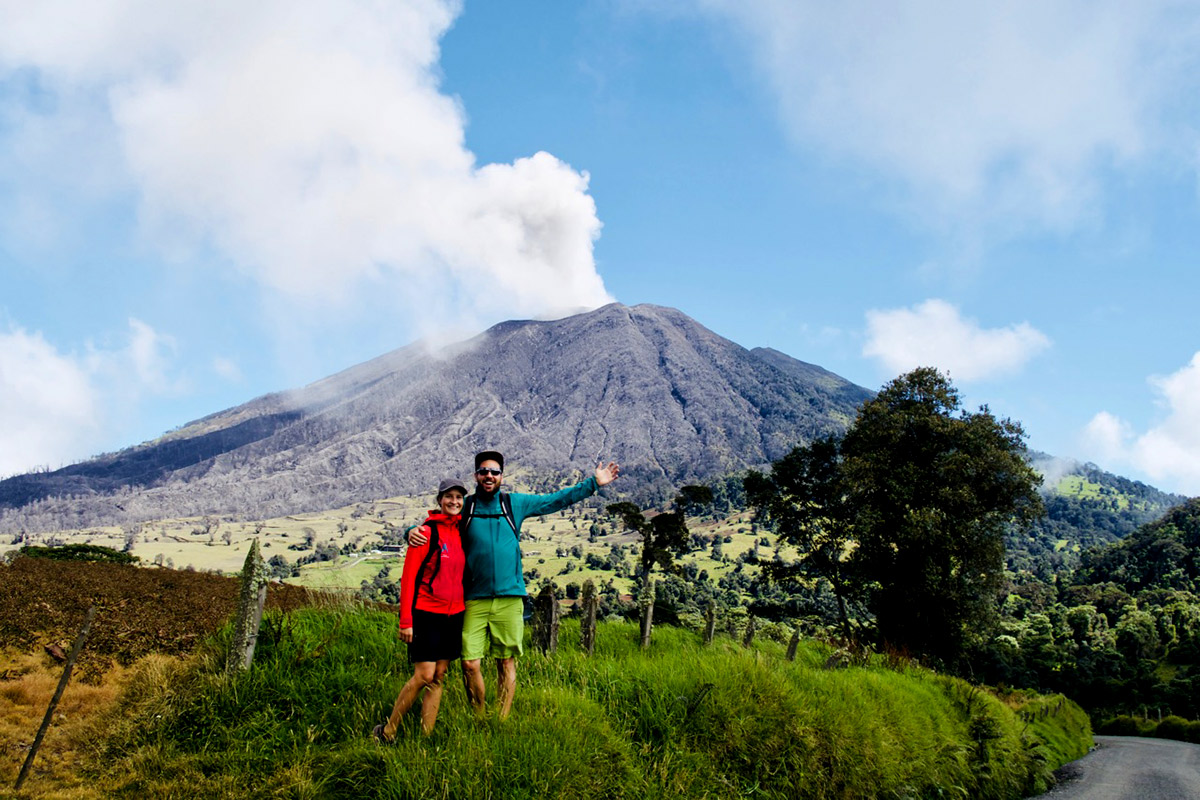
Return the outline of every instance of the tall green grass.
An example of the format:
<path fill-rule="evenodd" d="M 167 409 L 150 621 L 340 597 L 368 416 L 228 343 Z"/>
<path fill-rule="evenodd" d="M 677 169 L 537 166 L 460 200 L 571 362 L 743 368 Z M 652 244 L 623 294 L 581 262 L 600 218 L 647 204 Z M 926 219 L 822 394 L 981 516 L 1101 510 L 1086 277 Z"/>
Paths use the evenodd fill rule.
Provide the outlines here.
<path fill-rule="evenodd" d="M 381 746 L 367 734 L 387 713 L 409 671 L 393 616 L 359 608 L 304 609 L 270 618 L 251 672 L 230 680 L 218 674 L 223 638 L 186 663 L 157 659 L 144 663 L 118 706 L 101 725 L 94 762 L 98 780 L 114 795 L 188 797 L 357 797 L 408 798 L 591 797 L 1014 798 L 1046 788 L 1052 768 L 1085 752 L 1091 741 L 1086 715 L 1063 698 L 997 698 L 990 693 L 924 670 L 868 664 L 826 670 L 826 649 L 812 643 L 790 664 L 773 642 L 748 651 L 726 640 L 704 649 L 690 631 L 660 627 L 649 653 L 638 651 L 634 625 L 601 625 L 594 657 L 578 652 L 578 625 L 564 622 L 559 652 L 549 657 L 530 651 L 520 662 L 514 714 L 503 723 L 490 714 L 478 719 L 467 706 L 457 667 L 450 673 L 438 725 L 431 737 L 421 737 L 415 712 L 403 721 L 395 745 Z M 489 697 L 495 697 L 494 676 L 489 675 Z"/>

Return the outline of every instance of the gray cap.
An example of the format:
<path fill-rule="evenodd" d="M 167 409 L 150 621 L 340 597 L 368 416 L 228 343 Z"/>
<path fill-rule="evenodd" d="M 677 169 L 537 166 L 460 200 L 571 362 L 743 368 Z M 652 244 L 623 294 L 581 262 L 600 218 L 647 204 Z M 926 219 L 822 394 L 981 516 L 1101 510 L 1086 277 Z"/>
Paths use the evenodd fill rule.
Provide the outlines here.
<path fill-rule="evenodd" d="M 456 488 L 460 490 L 464 496 L 468 493 L 463 482 L 456 478 L 445 478 L 441 480 L 438 488 L 437 499 L 440 500 L 443 494 L 450 489 Z"/>

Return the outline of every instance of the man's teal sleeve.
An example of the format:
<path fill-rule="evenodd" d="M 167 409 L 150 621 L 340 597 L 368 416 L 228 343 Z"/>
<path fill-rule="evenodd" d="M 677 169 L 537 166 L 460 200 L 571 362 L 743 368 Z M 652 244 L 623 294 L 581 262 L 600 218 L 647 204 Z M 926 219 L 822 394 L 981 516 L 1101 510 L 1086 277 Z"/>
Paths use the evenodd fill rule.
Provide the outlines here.
<path fill-rule="evenodd" d="M 552 513 L 563 509 L 596 493 L 599 488 L 593 476 L 580 483 L 549 494 L 537 495 L 514 493 L 510 496 L 512 501 L 513 512 L 518 528 L 524 518 Z"/>

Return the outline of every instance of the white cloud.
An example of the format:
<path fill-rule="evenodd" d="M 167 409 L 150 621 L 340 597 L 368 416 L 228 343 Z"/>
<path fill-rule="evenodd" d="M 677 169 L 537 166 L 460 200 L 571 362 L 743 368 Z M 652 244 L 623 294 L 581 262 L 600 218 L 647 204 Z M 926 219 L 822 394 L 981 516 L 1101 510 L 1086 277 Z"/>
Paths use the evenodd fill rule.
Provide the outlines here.
<path fill-rule="evenodd" d="M 1156 391 L 1165 414 L 1159 422 L 1139 435 L 1128 423 L 1107 412 L 1098 412 L 1083 432 L 1083 446 L 1088 457 L 1103 463 L 1130 465 L 1171 490 L 1200 496 L 1200 351 L 1186 365 L 1167 377 L 1152 376 L 1149 380 Z"/>
<path fill-rule="evenodd" d="M 1025 322 L 1004 328 L 983 329 L 975 320 L 963 318 L 957 308 L 940 299 L 930 299 L 910 309 L 874 310 L 867 312 L 867 340 L 863 349 L 863 355 L 879 360 L 889 371 L 896 373 L 907 371 L 919 366 L 932 366 L 950 373 L 952 378 L 959 381 L 973 381 L 1015 372 L 1038 353 L 1050 345 L 1050 339 Z"/>
<path fill-rule="evenodd" d="M 1005 3 L 966 3 L 938 0 L 885 4 L 863 0 L 829 4 L 812 0 L 691 0 L 692 6 L 741 32 L 774 91 L 783 120 L 800 145 L 874 168 L 905 186 L 913 203 L 932 225 L 959 223 L 1066 228 L 1085 220 L 1093 212 L 1100 172 L 1112 166 L 1121 167 L 1164 145 L 1172 103 L 1189 101 L 1196 81 L 1189 56 L 1196 53 L 1197 7 L 1161 0 L 1133 3 L 1116 0 L 1017 0 Z"/>
<path fill-rule="evenodd" d="M 244 380 L 244 375 L 237 362 L 232 359 L 221 356 L 213 357 L 211 366 L 214 373 L 225 380 L 230 382 L 239 383 Z"/>
<path fill-rule="evenodd" d="M 0 476 L 46 466 L 56 467 L 64 461 L 87 454 L 79 449 L 80 441 L 93 440 L 98 430 L 99 417 L 94 387 L 87 369 L 76 359 L 62 355 L 39 334 L 31 334 L 18 328 L 0 334 Z"/>
<path fill-rule="evenodd" d="M 175 354 L 175 343 L 173 338 L 159 333 L 147 324 L 134 318 L 130 318 L 131 340 L 126 354 L 136 380 L 136 384 L 156 393 L 162 393 L 171 390 L 171 381 L 167 374 L 171 361 Z"/>
<path fill-rule="evenodd" d="M 0 0 L 0 69 L 32 68 L 53 102 L 12 114 L 14 142 L 26 142 L 47 128 L 71 141 L 56 148 L 117 161 L 108 177 L 115 193 L 126 183 L 138 197 L 143 231 L 152 244 L 181 259 L 216 253 L 271 292 L 296 300 L 344 303 L 389 292 L 400 303 L 418 300 L 458 315 L 541 314 L 602 304 L 611 300 L 595 268 L 592 248 L 601 228 L 585 174 L 542 151 L 508 164 L 479 165 L 464 144 L 464 109 L 438 88 L 439 41 L 460 10 L 454 0 L 412 0 L 402 3 L 289 0 L 154 3 L 147 0 L 102 0 L 85 4 L 55 0 L 32 5 Z M 54 158 L 33 147 L 27 167 L 31 194 Z M 422 298 L 419 289 L 449 279 L 456 290 Z"/>
<path fill-rule="evenodd" d="M 89 348 L 84 354 L 62 353 L 41 335 L 14 326 L 0 336 L 0 476 L 46 467 L 54 468 L 94 454 L 113 434 L 107 427 L 115 420 L 135 414 L 138 403 L 149 394 L 171 391 L 174 385 L 169 375 L 170 341 L 139 320 L 131 319 L 128 343 L 114 349 Z"/>

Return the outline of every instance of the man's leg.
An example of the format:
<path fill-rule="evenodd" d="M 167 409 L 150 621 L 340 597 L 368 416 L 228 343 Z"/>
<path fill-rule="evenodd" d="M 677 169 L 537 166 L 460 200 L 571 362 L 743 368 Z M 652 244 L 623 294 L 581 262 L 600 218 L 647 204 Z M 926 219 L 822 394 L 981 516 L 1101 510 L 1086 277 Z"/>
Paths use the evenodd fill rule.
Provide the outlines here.
<path fill-rule="evenodd" d="M 485 705 L 485 686 L 481 668 L 481 660 L 488 650 L 489 641 L 488 620 L 491 600 L 467 600 L 463 621 L 462 644 L 462 667 L 464 687 L 468 699 L 477 713 L 482 713 Z"/>
<path fill-rule="evenodd" d="M 505 597 L 496 599 L 496 610 L 491 627 L 492 640 L 491 645 L 491 654 L 497 661 L 499 719 L 505 719 L 511 713 L 516 682 L 516 667 L 518 658 L 522 653 L 523 627 L 523 611 L 524 599 L 520 597 Z"/>
<path fill-rule="evenodd" d="M 476 659 L 462 661 L 464 686 L 468 698 L 476 712 L 480 713 L 484 710 L 485 702 L 485 685 L 481 667 L 481 661 Z"/>
<path fill-rule="evenodd" d="M 497 658 L 498 684 L 499 718 L 502 720 L 507 718 L 511 712 L 516 682 L 516 658 Z"/>

